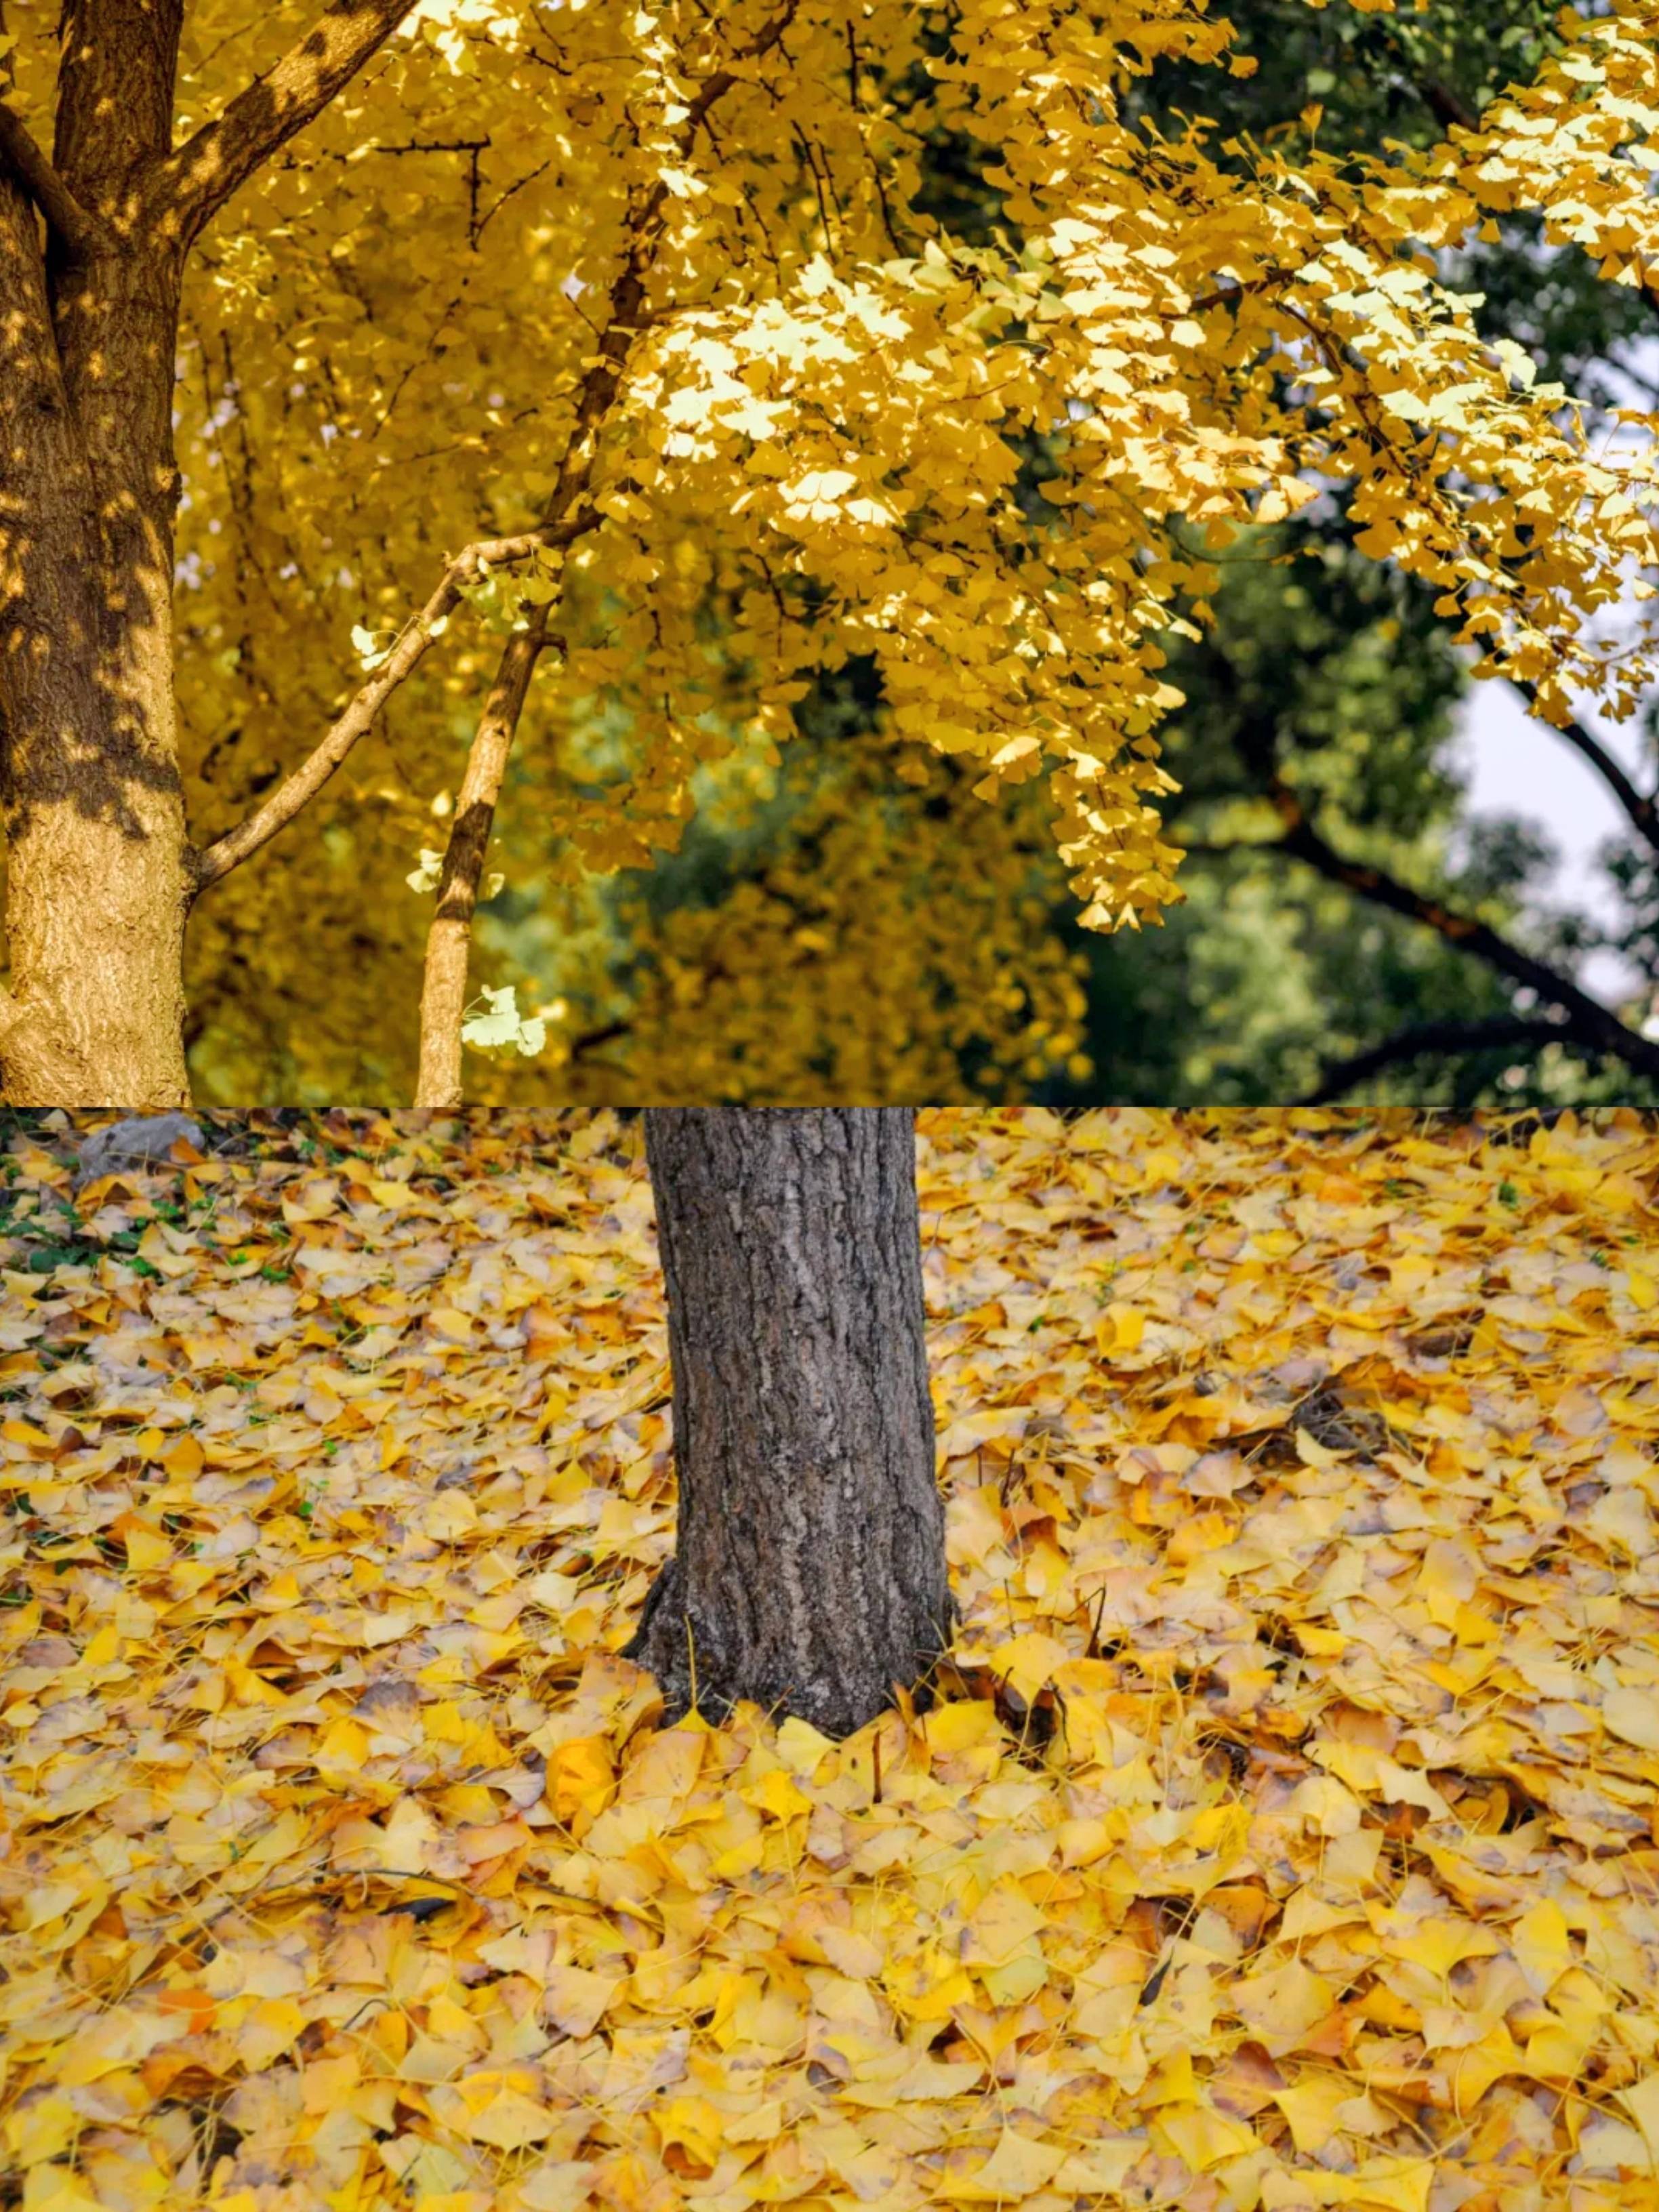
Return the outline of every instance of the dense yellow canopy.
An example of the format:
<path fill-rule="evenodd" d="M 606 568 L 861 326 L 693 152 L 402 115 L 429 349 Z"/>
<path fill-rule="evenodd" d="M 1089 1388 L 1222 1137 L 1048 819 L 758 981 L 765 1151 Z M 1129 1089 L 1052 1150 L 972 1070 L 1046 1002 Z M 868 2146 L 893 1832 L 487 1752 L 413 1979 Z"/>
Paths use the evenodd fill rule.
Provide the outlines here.
<path fill-rule="evenodd" d="M 1651 559 L 1654 465 L 1643 437 L 1593 445 L 1573 402 L 1437 278 L 1435 254 L 1497 211 L 1534 207 L 1616 282 L 1645 283 L 1655 250 L 1659 10 L 1640 0 L 1580 24 L 1547 73 L 1429 155 L 1290 159 L 1273 140 L 1220 144 L 1200 116 L 1171 138 L 1126 118 L 1120 94 L 1162 54 L 1249 73 L 1228 22 L 1187 0 L 738 1 L 732 6 L 425 0 L 337 100 L 242 191 L 203 237 L 186 290 L 180 376 L 179 684 L 192 811 L 204 840 L 301 758 L 399 640 L 423 647 L 324 807 L 337 824 L 319 854 L 316 818 L 210 896 L 195 925 L 209 965 L 314 939 L 350 1023 L 380 1015 L 385 968 L 353 982 L 338 939 L 368 890 L 382 946 L 423 928 L 419 852 L 438 837 L 504 637 L 542 606 L 549 637 L 515 742 L 546 802 L 550 878 L 573 887 L 675 845 L 704 766 L 763 785 L 812 672 L 860 653 L 878 665 L 892 742 L 957 756 L 982 793 L 1046 777 L 1057 848 L 1091 928 L 1153 921 L 1181 893 L 1157 804 L 1171 792 L 1154 732 L 1179 696 L 1159 674 L 1178 595 L 1202 602 L 1212 552 L 1239 526 L 1288 516 L 1329 485 L 1352 484 L 1363 548 L 1433 582 L 1486 672 L 1523 679 L 1557 721 L 1574 692 L 1623 715 L 1653 672 L 1650 644 L 1606 644 L 1595 624 Z M 192 128 L 303 31 L 311 5 L 205 0 L 188 17 L 181 131 Z M 922 137 L 945 125 L 969 136 L 1004 221 L 971 239 L 918 204 Z M 428 642 L 409 629 L 449 560 L 471 542 L 544 527 L 561 542 L 475 579 Z"/>

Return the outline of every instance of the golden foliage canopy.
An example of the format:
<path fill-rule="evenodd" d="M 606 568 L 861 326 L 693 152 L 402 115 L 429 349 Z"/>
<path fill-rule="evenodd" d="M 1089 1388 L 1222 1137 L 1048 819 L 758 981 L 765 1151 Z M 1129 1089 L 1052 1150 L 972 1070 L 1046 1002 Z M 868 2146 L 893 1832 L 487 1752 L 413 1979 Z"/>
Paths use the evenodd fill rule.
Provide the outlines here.
<path fill-rule="evenodd" d="M 544 618 L 552 642 L 531 696 L 529 736 L 549 757 L 552 879 L 645 864 L 680 837 L 696 770 L 740 753 L 765 764 L 815 670 L 873 655 L 893 739 L 956 757 L 983 793 L 1045 776 L 1058 849 L 1090 927 L 1153 921 L 1180 893 L 1156 805 L 1171 789 L 1154 732 L 1177 696 L 1159 674 L 1176 601 L 1202 606 L 1213 555 L 1239 526 L 1295 513 L 1324 484 L 1352 486 L 1364 549 L 1433 582 L 1482 670 L 1534 684 L 1543 714 L 1565 720 L 1573 692 L 1624 715 L 1654 672 L 1649 641 L 1607 643 L 1595 624 L 1651 561 L 1654 464 L 1645 442 L 1591 443 L 1580 408 L 1437 276 L 1436 252 L 1511 208 L 1541 210 L 1548 238 L 1591 253 L 1611 282 L 1646 283 L 1656 252 L 1659 15 L 1649 0 L 1564 21 L 1557 58 L 1434 152 L 1358 160 L 1286 154 L 1273 135 L 1220 144 L 1200 115 L 1170 137 L 1125 116 L 1123 89 L 1165 55 L 1249 74 L 1231 25 L 1196 0 L 775 0 L 708 9 L 689 1 L 422 0 L 357 80 L 212 223 L 191 264 L 181 375 L 180 688 L 198 813 L 246 801 L 329 724 L 353 658 L 383 669 L 447 561 L 478 538 L 548 528 L 550 550 L 474 581 L 384 712 L 396 774 L 363 765 L 353 844 L 321 896 L 360 897 L 364 869 L 398 906 L 505 632 Z M 204 0 L 189 12 L 182 136 L 304 27 L 309 1 Z M 1003 218 L 981 237 L 931 209 L 921 191 L 924 138 L 947 130 L 975 149 Z M 221 954 L 319 894 L 267 866 L 222 894 Z M 26 103 L 45 45 L 14 56 Z"/>

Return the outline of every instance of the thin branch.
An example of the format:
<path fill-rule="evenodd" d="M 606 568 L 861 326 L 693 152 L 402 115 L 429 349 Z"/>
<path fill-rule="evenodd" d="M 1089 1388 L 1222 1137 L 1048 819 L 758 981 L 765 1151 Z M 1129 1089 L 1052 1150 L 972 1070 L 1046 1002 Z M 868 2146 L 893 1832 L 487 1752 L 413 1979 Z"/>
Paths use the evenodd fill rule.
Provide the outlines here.
<path fill-rule="evenodd" d="M 188 243 L 232 194 L 284 143 L 325 109 L 412 10 L 411 0 L 335 0 L 304 37 L 262 76 L 257 79 L 162 162 L 155 174 L 153 218 Z"/>
<path fill-rule="evenodd" d="M 1571 1045 L 1577 1042 L 1564 1026 L 1517 1015 L 1504 1015 L 1468 1021 L 1440 1020 L 1412 1024 L 1377 1045 L 1326 1066 L 1316 1088 L 1299 1103 L 1309 1107 L 1330 1103 L 1389 1066 L 1430 1055 L 1447 1055 L 1498 1048 L 1540 1050 L 1550 1042 Z"/>
<path fill-rule="evenodd" d="M 569 1060 L 573 1063 L 585 1055 L 596 1052 L 604 1044 L 632 1033 L 634 1024 L 631 1019 L 617 1018 L 585 1033 L 572 1041 L 568 1049 Z"/>
<path fill-rule="evenodd" d="M 1182 314 L 1199 313 L 1223 305 L 1235 309 L 1245 296 L 1262 292 L 1291 281 L 1294 272 L 1275 267 L 1259 277 L 1245 281 L 1225 278 L 1211 292 L 1193 299 L 1185 309 L 1179 311 Z M 1165 313 L 1172 317 L 1176 311 L 1166 310 Z"/>
<path fill-rule="evenodd" d="M 590 511 L 556 526 L 540 528 L 513 538 L 474 543 L 450 562 L 424 607 L 404 629 L 384 663 L 362 686 L 308 757 L 253 813 L 196 855 L 192 896 L 228 873 L 281 830 L 327 781 L 373 722 L 380 708 L 417 665 L 468 584 L 485 567 L 506 566 L 541 550 L 564 549 L 597 523 L 599 517 Z"/>
<path fill-rule="evenodd" d="M 496 805 L 518 721 L 547 635 L 550 608 L 544 605 L 508 640 L 479 722 L 441 866 L 436 912 L 428 931 L 423 969 L 416 1106 L 447 1109 L 463 1104 L 462 1027 L 474 909 Z M 580 387 L 570 434 L 544 513 L 544 526 L 587 497 L 600 437 L 639 331 L 663 318 L 647 312 L 647 285 L 669 207 L 669 190 L 659 176 L 631 219 L 627 252 L 609 292 L 605 327 Z M 714 106 L 741 80 L 734 66 L 711 74 L 689 104 L 675 142 L 685 160 Z M 786 0 L 779 13 L 732 56 L 733 63 L 758 58 L 781 40 L 799 2 Z"/>
<path fill-rule="evenodd" d="M 472 922 L 478 887 L 510 749 L 537 661 L 546 641 L 548 605 L 534 607 L 525 625 L 508 641 L 475 732 L 441 866 L 434 918 L 429 928 L 424 966 L 416 1104 L 419 1107 L 453 1107 L 463 1104 L 460 1026 L 466 988 Z"/>
<path fill-rule="evenodd" d="M 1616 758 L 1584 727 L 1574 719 L 1559 726 L 1538 717 L 1543 726 L 1556 732 L 1596 769 L 1637 830 L 1651 847 L 1659 851 L 1659 805 L 1639 791 Z M 1530 682 L 1510 679 L 1512 687 L 1526 702 L 1531 713 L 1536 715 L 1536 688 Z"/>
<path fill-rule="evenodd" d="M 1659 1043 L 1645 1038 L 1547 964 L 1522 951 L 1485 922 L 1452 910 L 1375 867 L 1343 858 L 1321 836 L 1306 817 L 1296 793 L 1274 772 L 1267 793 L 1285 826 L 1285 834 L 1266 848 L 1299 859 L 1330 879 L 1410 920 L 1426 924 L 1454 945 L 1536 993 L 1542 1002 L 1562 1009 L 1569 1031 L 1583 1044 L 1613 1055 L 1638 1073 L 1659 1081 Z"/>
<path fill-rule="evenodd" d="M 1457 94 L 1440 81 L 1431 77 L 1424 77 L 1418 82 L 1417 89 L 1443 130 L 1454 125 L 1472 132 L 1479 128 L 1479 119 Z"/>
<path fill-rule="evenodd" d="M 0 97 L 0 166 L 9 168 L 46 222 L 49 233 L 70 258 L 82 261 L 112 241 L 112 234 L 102 220 L 82 207 L 18 113 Z"/>

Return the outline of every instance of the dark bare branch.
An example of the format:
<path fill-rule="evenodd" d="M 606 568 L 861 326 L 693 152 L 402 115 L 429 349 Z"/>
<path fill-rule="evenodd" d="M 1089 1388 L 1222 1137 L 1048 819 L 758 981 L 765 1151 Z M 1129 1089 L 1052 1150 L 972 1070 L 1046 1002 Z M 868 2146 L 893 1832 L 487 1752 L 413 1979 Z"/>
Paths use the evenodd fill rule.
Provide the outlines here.
<path fill-rule="evenodd" d="M 187 243 L 237 189 L 283 145 L 325 108 L 412 10 L 411 0 L 335 0 L 304 38 L 161 165 L 156 179 L 156 219 Z"/>
<path fill-rule="evenodd" d="M 1521 985 L 1532 988 L 1543 1004 L 1561 1009 L 1572 1036 L 1584 1045 L 1611 1054 L 1638 1072 L 1659 1080 L 1659 1044 L 1629 1028 L 1613 1013 L 1550 966 L 1521 950 L 1488 925 L 1413 890 L 1376 867 L 1345 859 L 1308 822 L 1297 795 L 1274 773 L 1267 793 L 1286 828 L 1267 848 L 1297 858 L 1330 879 L 1408 919 L 1426 924 L 1447 939 Z"/>
<path fill-rule="evenodd" d="M 1443 130 L 1454 126 L 1473 132 L 1479 128 L 1478 118 L 1456 94 L 1437 79 L 1425 76 L 1419 81 L 1418 90 Z"/>
<path fill-rule="evenodd" d="M 568 1048 L 569 1060 L 573 1063 L 590 1054 L 596 1054 L 601 1046 L 633 1033 L 634 1024 L 630 1019 L 617 1018 L 582 1034 L 572 1041 Z"/>
<path fill-rule="evenodd" d="M 196 855 L 193 872 L 196 894 L 222 878 L 279 832 L 331 778 L 390 697 L 422 659 L 467 585 L 485 568 L 509 565 L 541 550 L 562 550 L 597 523 L 598 516 L 589 511 L 554 527 L 544 527 L 507 538 L 475 543 L 452 560 L 421 612 L 405 625 L 386 659 L 363 685 L 308 757 L 252 814 Z"/>
<path fill-rule="evenodd" d="M 1500 1015 L 1480 1019 L 1432 1021 L 1413 1024 L 1376 1045 L 1326 1066 L 1316 1088 L 1299 1103 L 1313 1107 L 1332 1103 L 1387 1067 L 1408 1060 L 1501 1048 L 1536 1051 L 1552 1042 L 1572 1047 L 1578 1043 L 1567 1026 L 1517 1015 Z"/>
<path fill-rule="evenodd" d="M 1539 718 L 1543 726 L 1556 732 L 1596 769 L 1635 828 L 1652 848 L 1659 851 L 1659 805 L 1639 791 L 1617 759 L 1588 731 L 1575 720 L 1559 726 Z M 1536 714 L 1536 689 L 1531 683 L 1512 680 L 1512 688 L 1525 699 L 1530 711 Z"/>

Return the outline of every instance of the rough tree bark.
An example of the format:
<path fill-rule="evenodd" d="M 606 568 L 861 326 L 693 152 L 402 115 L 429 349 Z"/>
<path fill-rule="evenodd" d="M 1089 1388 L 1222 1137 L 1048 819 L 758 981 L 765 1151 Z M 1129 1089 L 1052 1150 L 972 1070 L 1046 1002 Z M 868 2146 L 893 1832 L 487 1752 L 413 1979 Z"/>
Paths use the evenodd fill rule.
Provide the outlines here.
<path fill-rule="evenodd" d="M 3 810 L 9 857 L 7 927 L 18 1015 L 0 1042 L 9 1100 L 16 1104 L 101 1103 L 115 1097 L 159 1109 L 188 1103 L 182 1048 L 185 834 L 172 688 L 173 377 L 182 255 L 176 238 L 139 245 L 132 203 L 135 172 L 170 149 L 172 91 L 182 4 L 127 9 L 103 37 L 73 0 L 65 10 L 54 167 L 77 212 L 40 253 L 35 210 L 14 176 L 0 173 L 0 295 L 8 310 L 0 370 L 0 464 L 15 564 L 14 606 L 0 655 L 0 729 L 5 735 Z"/>
<path fill-rule="evenodd" d="M 927 1369 L 912 1112 L 908 1109 L 648 1109 L 644 1121 L 666 1289 L 678 1500 L 676 1552 L 654 1580 L 625 1654 L 658 1677 L 669 1725 L 693 1709 L 722 1719 L 744 1698 L 842 1740 L 892 1705 L 895 1682 L 931 1702 L 922 1675 L 947 1647 L 958 1615 L 948 1583 Z"/>
<path fill-rule="evenodd" d="M 173 526 L 179 493 L 172 422 L 178 325 L 185 261 L 199 231 L 240 184 L 337 93 L 410 10 L 410 0 L 332 0 L 306 38 L 180 147 L 173 147 L 173 109 L 184 0 L 63 0 L 52 148 L 50 156 L 9 102 L 9 40 L 0 35 L 0 811 L 7 842 L 6 926 L 12 987 L 0 997 L 0 1084 L 10 1104 L 168 1109 L 190 1103 L 184 1051 L 183 938 L 189 908 L 203 882 L 187 832 L 178 758 L 173 656 Z"/>

